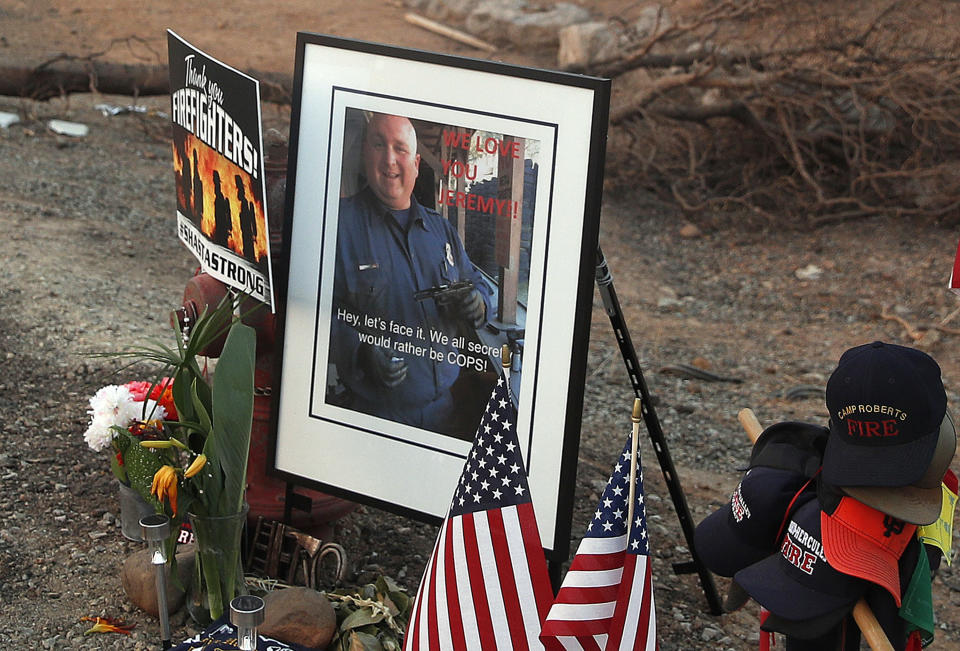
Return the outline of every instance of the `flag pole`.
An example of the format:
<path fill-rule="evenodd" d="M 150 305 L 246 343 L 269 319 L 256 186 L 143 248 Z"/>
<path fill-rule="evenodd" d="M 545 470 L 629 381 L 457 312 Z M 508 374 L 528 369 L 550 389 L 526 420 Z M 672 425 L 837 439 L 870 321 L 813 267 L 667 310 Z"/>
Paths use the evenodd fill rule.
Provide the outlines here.
<path fill-rule="evenodd" d="M 509 344 L 503 344 L 501 347 L 501 362 L 507 389 L 510 393 L 510 379 L 512 363 L 512 355 Z"/>
<path fill-rule="evenodd" d="M 628 511 L 627 538 L 628 542 L 632 532 L 636 486 L 638 444 L 640 423 L 642 422 L 642 400 L 639 398 L 635 398 L 631 415 L 632 425 L 631 460 Z"/>

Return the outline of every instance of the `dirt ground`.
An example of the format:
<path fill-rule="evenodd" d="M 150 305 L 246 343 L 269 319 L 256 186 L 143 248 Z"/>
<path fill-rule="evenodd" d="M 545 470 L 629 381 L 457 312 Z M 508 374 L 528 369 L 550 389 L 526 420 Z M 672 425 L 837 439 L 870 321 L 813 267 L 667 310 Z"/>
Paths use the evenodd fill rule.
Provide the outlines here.
<path fill-rule="evenodd" d="M 118 568 L 140 545 L 122 539 L 116 525 L 117 499 L 106 459 L 92 453 L 82 441 L 87 397 L 110 379 L 110 366 L 83 353 L 135 344 L 147 336 L 167 336 L 167 312 L 177 305 L 196 263 L 174 235 L 173 179 L 164 120 L 146 115 L 104 116 L 96 104 L 130 105 L 134 98 L 84 94 L 42 103 L 0 97 L 0 110 L 20 114 L 22 122 L 0 131 L 0 260 L 0 602 L 0 641 L 6 648 L 83 649 L 155 649 L 158 622 L 127 604 Z M 677 209 L 638 191 L 606 194 L 600 226 L 601 243 L 694 523 L 726 501 L 748 457 L 748 446 L 736 412 L 750 406 L 764 423 L 795 419 L 824 424 L 828 415 L 818 393 L 844 349 L 877 339 L 923 348 L 940 361 L 951 405 L 960 403 L 960 360 L 951 316 L 959 303 L 946 287 L 957 243 L 957 233 L 888 217 L 829 226 L 813 232 L 732 227 L 693 235 Z M 365 0 L 343 3 L 300 0 L 265 5 L 244 0 L 222 5 L 108 0 L 98 3 L 9 0 L 0 4 L 0 58 L 36 65 L 60 53 L 82 56 L 98 53 L 116 62 L 165 63 L 167 27 L 232 66 L 292 74 L 295 34 L 301 29 L 473 57 L 478 52 L 404 23 L 402 3 Z M 649 441 L 643 447 L 660 649 L 750 649 L 758 646 L 756 607 L 721 616 L 710 615 L 696 575 L 675 575 L 672 565 L 690 560 L 686 542 Z M 596 294 L 592 315 L 571 550 L 584 530 L 628 428 L 633 393 L 607 316 Z M 333 537 L 347 548 L 354 580 L 383 571 L 414 592 L 437 531 L 433 527 L 363 507 L 337 522 Z M 960 649 L 960 575 L 944 566 L 933 583 L 938 631 L 934 649 Z M 138 625 L 133 636 L 83 636 L 88 615 L 119 616 Z M 552 67 L 552 53 L 503 49 L 492 56 L 513 63 Z M 91 134 L 79 140 L 58 136 L 43 125 L 51 117 L 87 123 Z M 643 5 L 627 0 L 580 2 L 602 15 L 628 17 Z M 265 106 L 264 125 L 287 132 L 288 107 Z M 739 382 L 697 380 L 677 369 L 678 364 L 696 365 Z M 174 618 L 174 638 L 182 639 L 195 630 L 182 613 Z M 164 109 L 167 97 L 136 99 L 143 106 Z"/>

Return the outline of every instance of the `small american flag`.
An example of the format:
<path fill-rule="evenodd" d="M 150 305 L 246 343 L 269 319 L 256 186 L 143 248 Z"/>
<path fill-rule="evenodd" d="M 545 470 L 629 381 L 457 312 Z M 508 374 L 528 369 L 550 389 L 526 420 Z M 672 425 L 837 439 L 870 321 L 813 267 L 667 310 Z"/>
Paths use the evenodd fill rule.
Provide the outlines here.
<path fill-rule="evenodd" d="M 632 527 L 628 530 L 630 484 L 632 457 L 629 438 L 606 486 L 600 501 L 543 626 L 541 638 L 548 649 L 583 650 L 637 650 L 650 651 L 657 649 L 655 608 L 652 587 L 642 477 L 638 460 L 637 465 Z"/>
<path fill-rule="evenodd" d="M 514 650 L 543 649 L 539 636 L 542 622 L 553 597 L 515 427 L 517 415 L 502 374 L 483 415 L 449 510 L 421 582 L 404 642 L 405 651 L 421 650 L 442 651 L 509 649 Z"/>

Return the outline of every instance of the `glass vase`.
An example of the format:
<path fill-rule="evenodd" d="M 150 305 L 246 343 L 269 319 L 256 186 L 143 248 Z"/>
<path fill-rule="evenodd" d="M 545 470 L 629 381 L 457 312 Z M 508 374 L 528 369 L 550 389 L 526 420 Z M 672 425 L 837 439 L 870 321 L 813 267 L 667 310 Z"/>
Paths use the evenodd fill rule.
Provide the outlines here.
<path fill-rule="evenodd" d="M 235 597 L 246 593 L 242 560 L 242 541 L 249 505 L 244 503 L 241 511 L 227 516 L 204 516 L 188 514 L 195 538 L 196 550 L 195 572 L 187 605 L 190 616 L 199 626 L 205 626 L 219 618 L 228 611 L 230 601 Z"/>

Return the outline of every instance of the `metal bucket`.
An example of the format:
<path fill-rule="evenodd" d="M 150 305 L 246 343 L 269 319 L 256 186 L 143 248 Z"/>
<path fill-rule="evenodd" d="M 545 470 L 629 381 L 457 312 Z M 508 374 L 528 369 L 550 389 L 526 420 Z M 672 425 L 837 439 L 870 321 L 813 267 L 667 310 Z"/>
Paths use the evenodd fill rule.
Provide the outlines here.
<path fill-rule="evenodd" d="M 133 489 L 129 486 L 118 481 L 119 491 L 121 532 L 126 539 L 136 542 L 143 542 L 140 519 L 154 513 L 154 508 Z"/>

